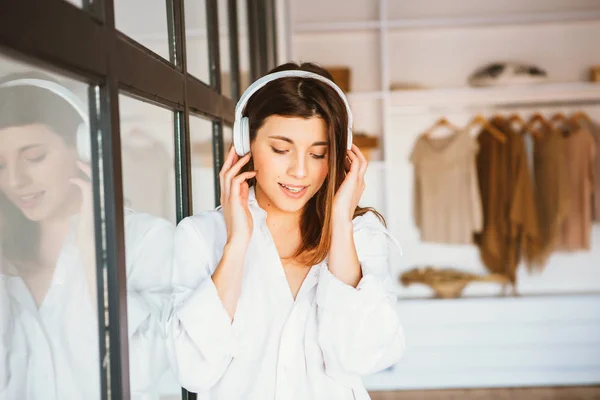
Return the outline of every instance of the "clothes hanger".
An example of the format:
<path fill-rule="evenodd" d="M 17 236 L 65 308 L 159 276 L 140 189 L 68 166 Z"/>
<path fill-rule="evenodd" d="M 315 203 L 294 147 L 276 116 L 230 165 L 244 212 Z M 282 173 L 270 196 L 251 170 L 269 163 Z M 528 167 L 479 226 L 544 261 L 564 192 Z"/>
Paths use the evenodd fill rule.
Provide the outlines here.
<path fill-rule="evenodd" d="M 528 127 L 527 122 L 519 115 L 515 113 L 511 115 L 508 119 L 509 124 L 511 124 L 511 125 L 515 123 L 519 124 L 519 133 L 522 135 L 526 133 L 530 133 L 535 137 L 541 137 L 542 133 L 538 130 L 531 126 Z"/>
<path fill-rule="evenodd" d="M 471 121 L 467 126 L 467 130 L 471 130 L 475 126 L 479 124 L 485 128 L 487 132 L 488 132 L 498 140 L 503 143 L 506 142 L 506 135 L 497 128 L 491 124 L 489 122 L 485 117 L 478 113 Z"/>
<path fill-rule="evenodd" d="M 550 122 L 553 124 L 561 123 L 563 124 L 567 123 L 568 120 L 565 114 L 561 112 L 557 112 L 551 117 Z"/>
<path fill-rule="evenodd" d="M 542 132 L 534 128 L 536 124 L 540 124 L 545 128 L 549 130 L 553 130 L 554 128 L 545 118 L 542 114 L 536 112 L 531 116 L 529 120 L 526 124 L 524 128 L 524 132 L 528 132 L 532 133 L 535 137 L 539 138 L 543 136 Z"/>
<path fill-rule="evenodd" d="M 523 127 L 525 125 L 525 121 L 521 118 L 521 116 L 515 113 L 515 114 L 510 115 L 508 119 L 508 122 L 511 123 L 517 122 L 518 123 Z"/>
<path fill-rule="evenodd" d="M 453 124 L 445 117 L 441 117 L 428 129 L 427 129 L 423 134 L 428 137 L 438 128 L 446 128 L 450 129 L 453 133 L 459 132 L 459 128 Z"/>
<path fill-rule="evenodd" d="M 573 123 L 569 118 L 567 118 L 565 114 L 561 112 L 556 112 L 550 120 L 551 124 L 556 128 L 564 132 L 563 133 L 568 135 L 572 129 L 576 129 L 578 128 L 577 124 Z"/>
<path fill-rule="evenodd" d="M 526 124 L 524 120 L 517 114 L 513 114 L 508 117 L 507 121 L 512 128 L 516 122 L 517 125 L 518 123 L 518 129 L 522 134 L 523 128 L 524 128 Z"/>
<path fill-rule="evenodd" d="M 584 121 L 589 125 L 593 124 L 591 119 L 587 114 L 587 113 L 580 111 L 579 111 L 572 114 L 569 119 L 570 122 L 581 127 L 581 123 L 580 125 L 579 121 L 582 120 Z"/>

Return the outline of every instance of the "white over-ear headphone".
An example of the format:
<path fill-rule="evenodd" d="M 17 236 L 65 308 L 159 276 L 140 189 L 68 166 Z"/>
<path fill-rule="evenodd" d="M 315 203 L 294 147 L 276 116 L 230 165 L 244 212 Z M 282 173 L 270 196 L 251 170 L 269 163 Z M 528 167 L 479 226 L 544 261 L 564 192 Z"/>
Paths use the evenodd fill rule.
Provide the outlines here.
<path fill-rule="evenodd" d="M 20 86 L 29 86 L 41 88 L 49 91 L 64 99 L 78 114 L 83 121 L 78 125 L 76 135 L 76 144 L 79 157 L 82 161 L 89 163 L 91 159 L 91 144 L 89 118 L 84 106 L 78 97 L 72 92 L 65 87 L 55 82 L 47 80 L 35 78 L 24 78 L 0 83 L 0 88 L 8 88 Z"/>
<path fill-rule="evenodd" d="M 348 117 L 347 142 L 347 148 L 351 150 L 352 142 L 352 127 L 353 119 L 350 107 L 346 98 L 342 90 L 332 81 L 318 74 L 306 71 L 298 70 L 289 70 L 287 71 L 281 71 L 269 74 L 259 79 L 246 89 L 237 103 L 235 111 L 235 119 L 233 129 L 233 144 L 237 154 L 241 157 L 250 152 L 250 126 L 248 117 L 243 117 L 242 115 L 247 103 L 252 95 L 268 83 L 274 80 L 286 77 L 295 77 L 313 79 L 318 80 L 327 84 L 335 90 L 343 101 L 346 108 Z"/>

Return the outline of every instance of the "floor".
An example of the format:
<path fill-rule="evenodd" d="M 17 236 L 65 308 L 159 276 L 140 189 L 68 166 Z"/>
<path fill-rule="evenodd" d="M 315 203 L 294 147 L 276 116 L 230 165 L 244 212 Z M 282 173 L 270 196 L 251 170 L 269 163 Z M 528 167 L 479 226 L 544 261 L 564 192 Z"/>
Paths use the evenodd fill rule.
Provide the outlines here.
<path fill-rule="evenodd" d="M 514 399 L 541 400 L 600 400 L 600 386 L 592 386 L 594 387 L 526 388 L 473 389 L 461 390 L 410 391 L 386 392 L 374 392 L 370 393 L 372 400 L 510 400 Z"/>

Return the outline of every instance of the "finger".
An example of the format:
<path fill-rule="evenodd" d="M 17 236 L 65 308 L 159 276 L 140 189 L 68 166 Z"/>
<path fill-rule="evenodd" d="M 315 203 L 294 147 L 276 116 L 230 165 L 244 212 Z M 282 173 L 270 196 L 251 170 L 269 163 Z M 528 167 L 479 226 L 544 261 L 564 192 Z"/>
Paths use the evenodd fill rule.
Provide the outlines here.
<path fill-rule="evenodd" d="M 244 165 L 247 164 L 250 158 L 250 154 L 247 154 L 241 158 L 226 172 L 225 177 L 225 185 L 227 196 L 231 189 L 231 181 L 237 176 Z"/>
<path fill-rule="evenodd" d="M 352 148 L 353 153 L 357 155 L 361 162 L 361 164 L 367 164 L 368 162 L 364 154 L 357 145 L 353 145 Z"/>
<path fill-rule="evenodd" d="M 357 155 L 352 152 L 353 151 L 348 151 L 348 157 L 351 161 L 351 165 L 350 169 L 348 173 L 353 175 L 358 178 L 358 173 L 360 166 L 360 161 Z"/>
<path fill-rule="evenodd" d="M 238 161 L 239 157 L 237 155 L 233 146 L 231 146 L 225 161 L 219 173 L 219 180 L 222 193 L 226 198 L 227 194 L 225 180 L 225 175 L 229 170 L 234 163 Z"/>
<path fill-rule="evenodd" d="M 77 165 L 82 172 L 91 180 L 92 174 L 91 170 L 91 166 L 82 161 L 77 161 Z"/>
<path fill-rule="evenodd" d="M 225 172 L 230 169 L 232 165 L 236 162 L 238 157 L 233 146 L 231 146 L 223 165 L 221 169 L 221 172 Z"/>
<path fill-rule="evenodd" d="M 349 171 L 351 167 L 351 161 L 347 155 L 344 160 L 344 170 L 346 173 L 349 172 Z"/>
<path fill-rule="evenodd" d="M 247 180 L 252 178 L 256 176 L 257 171 L 250 171 L 239 174 L 231 181 L 231 189 L 230 194 L 231 198 L 236 197 L 236 198 L 240 196 L 240 188 L 241 184 L 245 182 Z"/>
<path fill-rule="evenodd" d="M 358 157 L 360 161 L 359 175 L 362 179 L 363 178 L 366 172 L 368 165 L 368 161 L 363 153 L 358 146 L 354 145 L 353 146 L 353 150 L 354 152 Z"/>
<path fill-rule="evenodd" d="M 90 183 L 80 178 L 71 178 L 70 181 L 74 184 L 79 187 L 82 196 L 82 200 L 87 204 L 87 203 L 91 204 L 92 200 L 92 189 Z"/>
<path fill-rule="evenodd" d="M 84 194 L 91 191 L 91 187 L 90 183 L 80 178 L 71 178 L 70 181 L 81 189 Z"/>

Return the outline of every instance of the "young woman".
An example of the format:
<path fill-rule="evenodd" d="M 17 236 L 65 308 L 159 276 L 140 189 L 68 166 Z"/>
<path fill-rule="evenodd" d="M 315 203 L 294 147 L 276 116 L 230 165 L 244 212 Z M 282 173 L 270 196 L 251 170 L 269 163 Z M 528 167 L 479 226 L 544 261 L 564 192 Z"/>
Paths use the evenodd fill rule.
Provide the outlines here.
<path fill-rule="evenodd" d="M 0 84 L 0 259 L 0 400 L 25 399 L 100 399 L 100 371 L 92 192 L 89 165 L 82 158 L 79 132 L 88 135 L 85 112 L 74 94 L 47 76 L 36 74 L 7 76 Z M 133 398 L 140 394 L 148 395 L 155 388 L 158 378 L 168 367 L 164 345 L 164 336 L 160 321 L 161 301 L 167 302 L 170 295 L 173 225 L 152 216 L 126 211 L 125 232 L 127 248 L 128 324 L 130 335 L 130 354 Z"/>
<path fill-rule="evenodd" d="M 271 81 L 252 95 L 243 111 L 249 122 L 251 153 L 239 158 L 232 147 L 220 173 L 221 208 L 184 219 L 176 229 L 174 249 L 175 309 L 168 323 L 168 344 L 174 370 L 182 386 L 199 394 L 199 399 L 369 399 L 360 376 L 379 371 L 396 363 L 404 348 L 403 332 L 398 317 L 389 269 L 389 236 L 376 211 L 357 206 L 363 192 L 367 161 L 355 144 L 348 150 L 348 109 L 330 80 L 326 81 L 307 77 L 283 77 Z M 314 64 L 290 64 L 280 66 L 271 72 L 303 70 L 331 79 L 327 72 Z"/>

